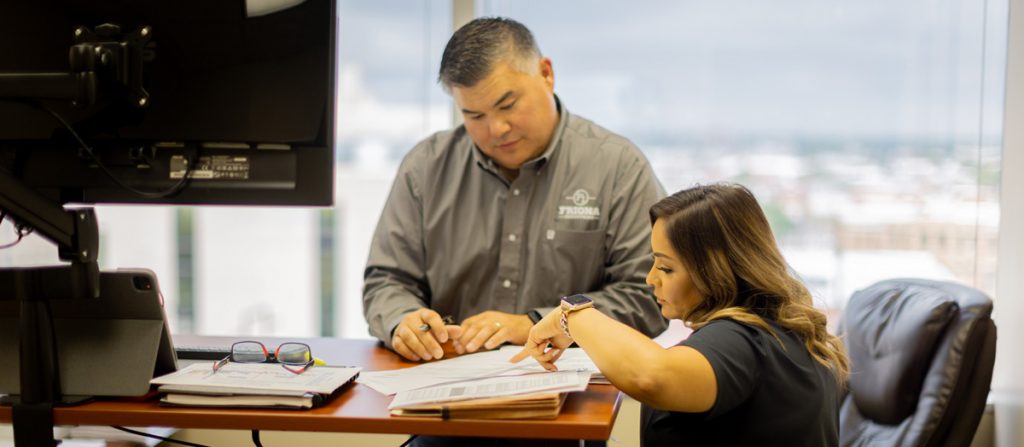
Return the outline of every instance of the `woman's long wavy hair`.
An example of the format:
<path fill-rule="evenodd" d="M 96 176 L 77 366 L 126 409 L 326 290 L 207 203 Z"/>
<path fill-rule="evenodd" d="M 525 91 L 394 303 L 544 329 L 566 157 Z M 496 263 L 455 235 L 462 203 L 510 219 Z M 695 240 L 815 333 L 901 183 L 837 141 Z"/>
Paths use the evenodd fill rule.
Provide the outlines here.
<path fill-rule="evenodd" d="M 790 271 L 777 246 L 769 224 L 756 199 L 748 189 L 738 184 L 720 183 L 693 187 L 664 198 L 650 208 L 651 223 L 661 219 L 671 245 L 680 257 L 703 301 L 682 318 L 684 322 L 696 329 L 716 319 L 727 318 L 762 328 L 778 338 L 766 320 L 770 320 L 801 337 L 809 353 L 815 360 L 832 369 L 838 381 L 844 384 L 848 374 L 848 362 L 841 340 L 826 331 L 826 316 L 814 307 L 809 291 Z"/>

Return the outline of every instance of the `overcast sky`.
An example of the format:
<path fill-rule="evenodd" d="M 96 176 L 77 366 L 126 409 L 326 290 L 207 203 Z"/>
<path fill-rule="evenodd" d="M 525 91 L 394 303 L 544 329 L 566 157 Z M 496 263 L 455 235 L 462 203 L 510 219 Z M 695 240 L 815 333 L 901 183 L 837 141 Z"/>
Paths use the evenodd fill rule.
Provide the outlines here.
<path fill-rule="evenodd" d="M 479 3 L 480 14 L 510 16 L 532 28 L 544 53 L 554 59 L 557 91 L 571 110 L 630 136 L 754 135 L 957 140 L 976 140 L 983 102 L 986 134 L 1000 133 L 1004 69 L 1006 0 L 823 1 L 819 0 L 665 1 L 590 1 L 492 0 Z M 353 1 L 341 1 L 341 61 L 355 66 L 372 95 L 384 102 L 444 104 L 447 98 L 435 82 L 440 53 L 450 33 L 450 13 L 448 1 Z"/>

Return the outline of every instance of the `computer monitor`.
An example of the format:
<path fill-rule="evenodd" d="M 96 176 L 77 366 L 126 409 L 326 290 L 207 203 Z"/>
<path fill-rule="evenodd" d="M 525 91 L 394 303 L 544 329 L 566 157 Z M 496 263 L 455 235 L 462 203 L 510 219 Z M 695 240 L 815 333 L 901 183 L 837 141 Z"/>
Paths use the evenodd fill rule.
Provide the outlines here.
<path fill-rule="evenodd" d="M 328 0 L 33 0 L 6 3 L 0 16 L 0 168 L 41 194 L 60 203 L 132 203 L 292 205 L 330 205 L 333 201 L 336 6 Z"/>
<path fill-rule="evenodd" d="M 330 205 L 333 200 L 336 6 L 332 0 L 32 0 L 7 2 L 0 9 L 0 219 L 10 218 L 57 244 L 60 257 L 71 265 L 0 269 L 0 300 L 18 300 L 20 402 L 15 407 L 15 441 L 20 445 L 53 445 L 51 414 L 41 410 L 61 400 L 54 317 L 48 301 L 76 301 L 86 309 L 98 306 L 101 289 L 97 262 L 98 230 L 92 209 L 64 208 L 64 204 L 119 203 L 292 205 Z"/>

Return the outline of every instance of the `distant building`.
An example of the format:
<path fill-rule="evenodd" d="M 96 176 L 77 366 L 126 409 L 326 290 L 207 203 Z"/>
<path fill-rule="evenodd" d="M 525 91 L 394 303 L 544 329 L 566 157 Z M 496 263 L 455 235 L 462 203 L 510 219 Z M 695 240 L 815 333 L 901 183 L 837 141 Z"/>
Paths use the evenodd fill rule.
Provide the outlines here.
<path fill-rule="evenodd" d="M 934 219 L 917 221 L 895 222 L 878 221 L 873 223 L 860 219 L 855 221 L 837 220 L 835 230 L 837 249 L 840 253 L 868 250 L 886 250 L 929 252 L 946 267 L 958 281 L 975 286 L 991 295 L 994 291 L 996 270 L 997 230 L 997 217 L 991 222 L 985 222 L 986 218 L 980 218 L 976 221 L 958 222 L 954 218 L 943 221 Z"/>

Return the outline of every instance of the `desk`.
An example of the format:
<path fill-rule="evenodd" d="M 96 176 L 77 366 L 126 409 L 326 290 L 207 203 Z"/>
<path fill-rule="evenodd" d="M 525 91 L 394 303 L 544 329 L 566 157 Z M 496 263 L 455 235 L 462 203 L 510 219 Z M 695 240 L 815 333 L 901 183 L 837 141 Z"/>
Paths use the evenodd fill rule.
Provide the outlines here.
<path fill-rule="evenodd" d="M 390 417 L 387 408 L 390 398 L 360 384 L 354 384 L 326 406 L 306 411 L 280 410 L 254 410 L 160 407 L 155 397 L 146 400 L 104 399 L 73 407 L 61 407 L 54 410 L 55 425 L 92 425 L 165 426 L 183 428 L 261 430 L 475 436 L 528 438 L 608 440 L 621 402 L 620 392 L 612 386 L 591 384 L 585 392 L 570 394 L 558 418 L 554 420 L 444 420 L 429 418 Z M 271 347 L 283 341 L 300 341 L 308 343 L 316 356 L 332 364 L 361 366 L 367 371 L 401 368 L 415 366 L 371 340 L 350 340 L 326 338 L 303 339 L 299 338 L 280 339 L 256 337 Z M 178 344 L 224 346 L 240 339 L 235 337 L 179 336 L 173 337 Z M 11 423 L 11 407 L 0 407 L 0 422 Z"/>

